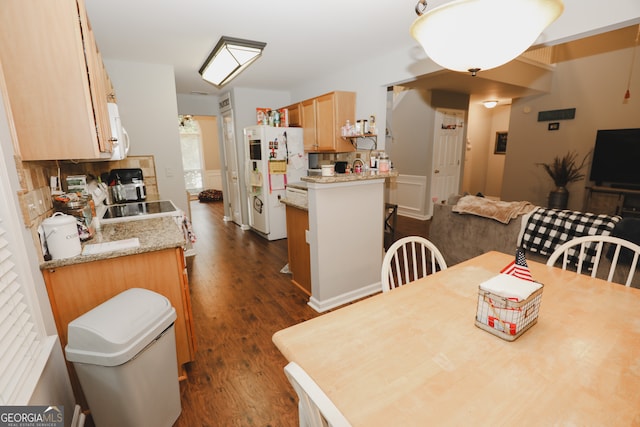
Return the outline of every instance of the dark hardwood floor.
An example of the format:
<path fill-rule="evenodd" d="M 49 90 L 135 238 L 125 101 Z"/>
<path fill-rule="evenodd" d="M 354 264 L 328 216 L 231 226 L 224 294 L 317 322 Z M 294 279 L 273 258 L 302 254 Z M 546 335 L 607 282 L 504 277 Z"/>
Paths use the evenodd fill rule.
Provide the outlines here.
<path fill-rule="evenodd" d="M 290 275 L 279 272 L 287 263 L 287 239 L 269 242 L 251 231 L 243 231 L 235 223 L 223 221 L 223 202 L 205 203 L 191 201 L 192 222 L 197 239 L 196 247 L 197 255 L 188 259 L 188 265 L 193 316 L 198 347 L 195 360 L 187 368 L 188 378 L 180 383 L 182 407 L 182 413 L 175 426 L 182 427 L 205 426 L 298 426 L 297 398 L 282 371 L 287 362 L 271 341 L 272 335 L 278 330 L 320 315 L 307 305 L 307 296 L 290 282 Z M 411 234 L 427 235 L 429 222 L 398 217 L 396 238 Z"/>

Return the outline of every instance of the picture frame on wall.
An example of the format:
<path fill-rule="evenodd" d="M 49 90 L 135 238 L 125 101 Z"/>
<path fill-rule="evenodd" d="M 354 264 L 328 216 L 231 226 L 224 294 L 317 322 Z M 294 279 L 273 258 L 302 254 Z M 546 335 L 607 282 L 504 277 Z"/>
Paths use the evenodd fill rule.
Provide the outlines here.
<path fill-rule="evenodd" d="M 507 142 L 508 132 L 504 131 L 502 132 L 496 132 L 495 146 L 494 150 L 494 154 L 506 154 Z"/>

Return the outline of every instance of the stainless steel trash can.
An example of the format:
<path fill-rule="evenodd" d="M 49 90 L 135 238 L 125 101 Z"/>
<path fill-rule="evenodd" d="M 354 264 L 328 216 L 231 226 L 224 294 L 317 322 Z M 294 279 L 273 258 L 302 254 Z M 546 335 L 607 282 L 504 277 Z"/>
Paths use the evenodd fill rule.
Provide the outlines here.
<path fill-rule="evenodd" d="M 181 413 L 174 325 L 176 314 L 168 299 L 157 293 L 145 289 L 133 288 L 119 294 L 69 323 L 68 328 L 68 343 L 65 348 L 66 357 L 74 366 L 94 420 L 97 427 L 145 427 L 172 426 Z"/>

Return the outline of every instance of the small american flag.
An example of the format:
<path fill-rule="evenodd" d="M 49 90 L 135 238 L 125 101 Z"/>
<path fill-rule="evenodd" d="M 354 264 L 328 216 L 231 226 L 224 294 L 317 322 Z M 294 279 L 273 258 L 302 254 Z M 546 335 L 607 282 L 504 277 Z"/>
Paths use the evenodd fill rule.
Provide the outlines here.
<path fill-rule="evenodd" d="M 520 248 L 518 248 L 515 255 L 515 259 L 500 271 L 501 275 L 502 274 L 512 275 L 516 277 L 524 280 L 533 281 L 533 279 L 527 264 L 524 251 Z"/>

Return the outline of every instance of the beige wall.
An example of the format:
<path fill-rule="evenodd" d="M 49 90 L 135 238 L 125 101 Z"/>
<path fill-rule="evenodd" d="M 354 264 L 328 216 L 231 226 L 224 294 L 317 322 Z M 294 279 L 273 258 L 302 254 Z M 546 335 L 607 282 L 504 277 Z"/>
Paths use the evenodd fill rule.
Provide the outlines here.
<path fill-rule="evenodd" d="M 547 95 L 524 98 L 513 102 L 509 125 L 509 138 L 501 196 L 505 200 L 526 200 L 539 205 L 546 205 L 548 193 L 553 189 L 552 181 L 536 163 L 551 161 L 556 156 L 575 149 L 581 158 L 593 148 L 597 129 L 635 128 L 640 127 L 640 55 L 635 55 L 634 72 L 631 82 L 631 97 L 626 103 L 623 99 L 626 88 L 633 56 L 633 47 L 581 58 L 557 64 L 553 79 L 553 92 Z M 548 122 L 537 122 L 538 111 L 576 108 L 576 119 L 559 121 L 561 127 L 556 131 L 547 130 Z M 584 189 L 588 182 L 583 180 L 569 185 L 570 196 L 568 208 L 578 210 L 583 209 Z"/>
<path fill-rule="evenodd" d="M 214 116 L 203 116 L 197 115 L 193 118 L 199 123 L 202 140 L 204 170 L 217 170 L 221 169 L 220 156 L 218 138 L 218 133 L 217 118 Z"/>
<path fill-rule="evenodd" d="M 129 156 L 153 156 L 156 170 L 156 181 L 160 197 L 174 202 L 176 206 L 185 212 L 189 209 L 183 171 L 177 116 L 178 116 L 174 72 L 172 66 L 161 64 L 154 64 L 105 59 L 105 65 L 116 89 L 122 122 L 130 137 L 131 145 Z"/>
<path fill-rule="evenodd" d="M 495 141 L 497 132 L 509 132 L 510 105 L 504 106 L 498 106 L 491 110 L 491 124 L 488 139 L 488 148 L 485 154 L 488 160 L 484 194 L 490 196 L 500 197 L 502 188 L 504 167 L 506 154 L 495 154 Z M 507 142 L 507 151 L 510 145 Z"/>
<path fill-rule="evenodd" d="M 461 192 L 470 194 L 485 193 L 485 186 L 489 170 L 488 165 L 488 154 L 490 147 L 490 135 L 492 124 L 492 112 L 479 103 L 473 102 L 469 106 L 469 111 L 466 146 Z"/>

